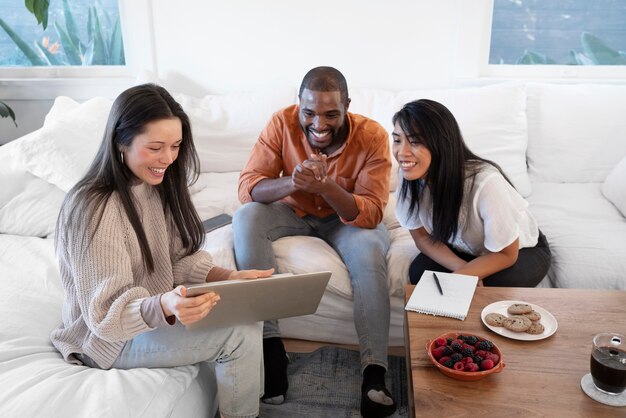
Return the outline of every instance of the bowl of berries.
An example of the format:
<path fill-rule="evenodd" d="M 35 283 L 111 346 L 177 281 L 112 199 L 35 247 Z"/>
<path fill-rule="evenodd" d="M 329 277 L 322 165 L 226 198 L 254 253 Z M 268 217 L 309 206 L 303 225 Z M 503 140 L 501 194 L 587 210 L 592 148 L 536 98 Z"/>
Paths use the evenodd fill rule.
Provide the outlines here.
<path fill-rule="evenodd" d="M 466 334 L 459 332 L 448 332 L 429 341 L 427 345 L 427 353 L 433 364 L 444 374 L 455 379 L 466 381 L 473 381 L 482 379 L 493 373 L 501 372 L 504 367 L 503 356 L 499 348 L 491 341 L 483 337 L 473 334 Z"/>

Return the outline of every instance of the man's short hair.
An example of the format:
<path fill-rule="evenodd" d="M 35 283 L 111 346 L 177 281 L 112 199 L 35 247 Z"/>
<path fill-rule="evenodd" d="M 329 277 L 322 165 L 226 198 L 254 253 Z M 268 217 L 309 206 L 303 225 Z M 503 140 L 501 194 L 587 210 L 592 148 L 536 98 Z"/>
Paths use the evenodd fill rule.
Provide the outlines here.
<path fill-rule="evenodd" d="M 347 84 L 346 80 L 342 73 L 333 67 L 321 66 L 312 69 L 305 75 L 301 84 L 298 97 L 300 98 L 304 89 L 315 91 L 323 91 L 327 92 L 332 91 L 339 91 L 343 102 L 347 102 L 349 98 Z"/>

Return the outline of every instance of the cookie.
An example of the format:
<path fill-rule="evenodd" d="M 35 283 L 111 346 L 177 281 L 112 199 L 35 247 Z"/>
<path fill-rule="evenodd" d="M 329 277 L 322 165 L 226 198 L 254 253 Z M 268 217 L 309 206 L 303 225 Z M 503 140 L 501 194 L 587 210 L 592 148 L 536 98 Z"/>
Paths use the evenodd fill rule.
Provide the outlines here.
<path fill-rule="evenodd" d="M 503 325 L 503 323 L 506 318 L 506 316 L 499 313 L 492 312 L 494 313 L 490 313 L 485 316 L 485 322 L 490 325 L 500 327 L 504 326 Z"/>
<path fill-rule="evenodd" d="M 512 304 L 512 305 L 508 307 L 507 312 L 512 315 L 520 315 L 532 312 L 532 310 L 533 310 L 531 306 L 527 304 Z"/>
<path fill-rule="evenodd" d="M 534 310 L 533 309 L 530 313 L 526 313 L 522 315 L 528 317 L 531 321 L 536 322 L 540 320 L 541 318 L 541 314 L 538 312 Z"/>
<path fill-rule="evenodd" d="M 531 334 L 535 335 L 543 333 L 545 329 L 543 325 L 539 322 L 533 322 L 530 326 L 525 332 Z"/>
<path fill-rule="evenodd" d="M 532 322 L 529 318 L 519 315 L 514 315 L 506 318 L 503 322 L 503 326 L 507 329 L 516 332 L 523 332 L 527 330 L 531 326 Z"/>

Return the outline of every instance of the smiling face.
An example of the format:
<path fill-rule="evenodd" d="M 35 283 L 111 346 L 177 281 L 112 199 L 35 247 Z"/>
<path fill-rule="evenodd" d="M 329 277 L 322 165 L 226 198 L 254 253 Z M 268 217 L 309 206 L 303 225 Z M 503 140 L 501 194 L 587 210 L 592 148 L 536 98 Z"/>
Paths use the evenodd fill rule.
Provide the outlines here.
<path fill-rule="evenodd" d="M 162 182 L 167 168 L 175 161 L 178 156 L 180 145 L 182 141 L 182 125 L 180 119 L 175 117 L 170 119 L 161 119 L 147 123 L 143 132 L 135 136 L 131 144 L 123 149 L 124 161 L 125 164 L 140 182 L 145 182 L 151 185 L 157 185 Z"/>
<path fill-rule="evenodd" d="M 346 103 L 342 100 L 340 91 L 316 91 L 304 89 L 300 96 L 299 119 L 301 127 L 305 134 L 310 145 L 315 149 L 319 149 L 328 155 L 341 146 L 345 140 L 347 132 L 346 117 L 349 102 Z"/>
<path fill-rule="evenodd" d="M 394 130 L 392 134 L 393 140 L 393 144 L 392 151 L 395 158 L 398 161 L 402 175 L 405 180 L 416 180 L 425 178 L 431 165 L 432 155 L 421 140 L 419 136 L 407 136 L 397 121 L 394 126 Z"/>

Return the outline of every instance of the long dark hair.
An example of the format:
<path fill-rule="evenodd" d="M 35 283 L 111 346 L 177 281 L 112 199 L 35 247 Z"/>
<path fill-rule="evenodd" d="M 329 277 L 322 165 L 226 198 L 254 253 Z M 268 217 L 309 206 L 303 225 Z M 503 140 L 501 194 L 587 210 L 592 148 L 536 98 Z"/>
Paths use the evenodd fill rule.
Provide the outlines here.
<path fill-rule="evenodd" d="M 134 175 L 121 159 L 120 149 L 129 147 L 136 136 L 144 132 L 147 124 L 156 120 L 178 118 L 182 125 L 182 138 L 177 159 L 166 170 L 162 183 L 156 186 L 165 211 L 170 213 L 188 255 L 201 249 L 204 239 L 204 233 L 201 221 L 192 203 L 188 187 L 198 179 L 200 163 L 193 141 L 189 119 L 181 107 L 164 88 L 154 84 L 144 84 L 127 89 L 118 96 L 113 104 L 109 115 L 102 142 L 94 160 L 84 177 L 72 188 L 66 197 L 57 224 L 57 232 L 65 243 L 70 230 L 86 230 L 86 225 L 92 218 L 97 221 L 91 235 L 85 233 L 82 238 L 88 246 L 100 223 L 105 205 L 113 192 L 117 192 L 130 222 L 136 234 L 142 252 L 144 263 L 150 272 L 154 272 L 154 262 L 142 224 L 132 198 L 130 189 L 133 183 Z M 62 218 L 68 221 L 66 225 L 61 225 Z"/>
<path fill-rule="evenodd" d="M 431 162 L 425 178 L 421 180 L 404 180 L 399 193 L 400 199 L 406 199 L 410 194 L 409 216 L 419 209 L 419 200 L 424 186 L 429 188 L 432 201 L 433 231 L 431 235 L 434 241 L 447 242 L 455 237 L 458 231 L 459 216 L 465 190 L 466 178 L 472 177 L 472 186 L 476 175 L 486 163 L 498 169 L 507 181 L 511 183 L 498 165 L 492 161 L 479 157 L 468 148 L 464 141 L 458 124 L 452 113 L 442 104 L 432 100 L 422 99 L 405 104 L 392 118 L 393 125 L 398 123 L 407 136 L 415 138 L 423 144 L 431 153 Z"/>

